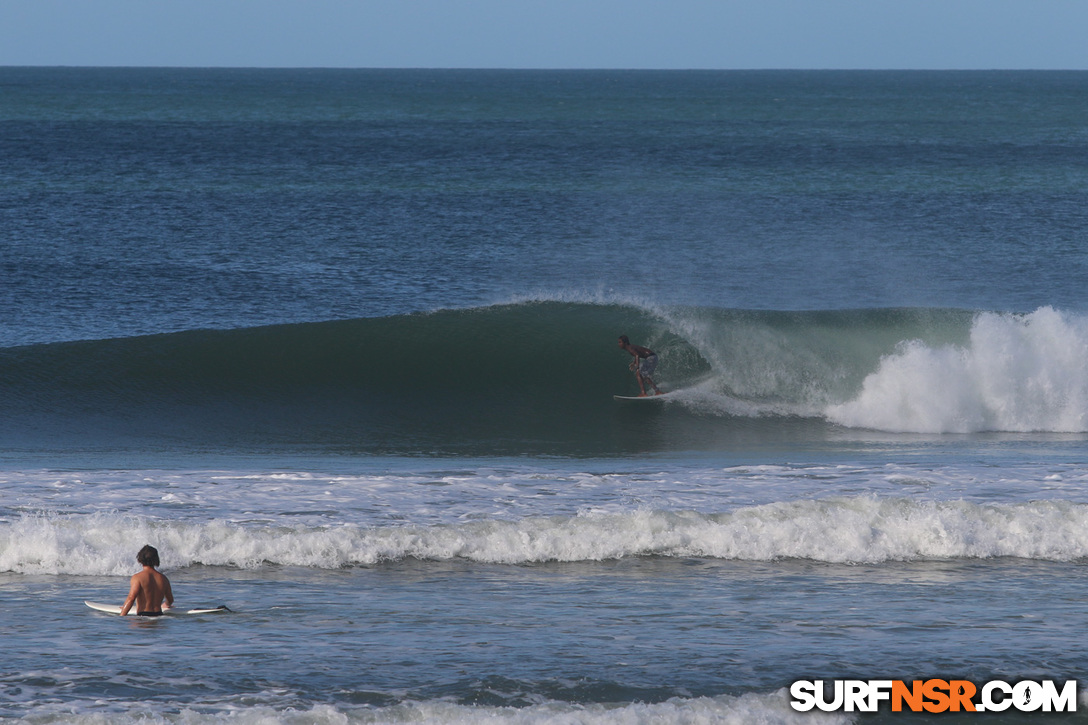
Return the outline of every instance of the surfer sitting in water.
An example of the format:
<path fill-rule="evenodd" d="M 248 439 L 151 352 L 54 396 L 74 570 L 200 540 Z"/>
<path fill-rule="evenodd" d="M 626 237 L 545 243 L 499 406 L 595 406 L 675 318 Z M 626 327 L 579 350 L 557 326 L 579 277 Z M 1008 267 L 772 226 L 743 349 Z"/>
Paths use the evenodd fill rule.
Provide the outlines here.
<path fill-rule="evenodd" d="M 157 549 L 147 544 L 137 554 L 137 561 L 143 566 L 143 570 L 131 577 L 129 594 L 120 611 L 121 617 L 126 615 L 135 603 L 138 616 L 159 616 L 163 614 L 163 601 L 168 609 L 173 605 L 173 597 L 170 583 L 166 576 L 155 569 L 160 563 Z"/>
<path fill-rule="evenodd" d="M 626 334 L 618 337 L 620 347 L 636 358 L 630 363 L 629 368 L 634 371 L 640 388 L 640 397 L 646 397 L 646 382 L 650 385 L 656 394 L 660 395 L 661 391 L 656 385 L 652 377 L 657 364 L 657 355 L 651 349 L 632 344 Z"/>

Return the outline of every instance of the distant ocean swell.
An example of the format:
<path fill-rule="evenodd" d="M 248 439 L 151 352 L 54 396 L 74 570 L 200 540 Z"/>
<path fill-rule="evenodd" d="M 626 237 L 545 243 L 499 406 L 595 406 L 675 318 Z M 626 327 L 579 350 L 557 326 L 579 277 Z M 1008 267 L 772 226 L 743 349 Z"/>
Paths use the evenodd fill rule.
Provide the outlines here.
<path fill-rule="evenodd" d="M 0 445 L 119 445 L 151 441 L 231 447 L 302 445 L 380 452 L 507 452 L 600 453 L 713 445 L 716 434 L 757 421 L 766 427 L 788 421 L 816 435 L 833 425 L 900 433 L 1088 432 L 1088 317 L 1045 308 L 1026 314 L 910 309 L 787 313 L 699 308 L 658 309 L 616 304 L 540 301 L 434 313 L 221 331 L 197 331 L 133 338 L 0 349 Z M 675 402 L 654 410 L 620 408 L 610 396 L 635 392 L 634 381 L 614 340 L 622 332 L 660 352 L 659 381 L 668 389 L 684 389 Z"/>
<path fill-rule="evenodd" d="M 834 563 L 876 563 L 895 561 L 1009 557 L 1067 562 L 1088 557 L 1088 505 L 1064 502 L 1041 502 L 985 505 L 961 501 L 933 502 L 898 498 L 840 497 L 768 504 L 719 513 L 642 509 L 619 513 L 587 512 L 572 516 L 487 519 L 451 525 L 364 526 L 348 524 L 322 526 L 282 524 L 243 525 L 223 520 L 205 522 L 168 521 L 133 515 L 100 514 L 80 515 L 25 514 L 0 525 L 0 570 L 25 574 L 123 575 L 131 571 L 131 540 L 148 540 L 168 551 L 163 563 L 168 569 L 202 564 L 253 569 L 270 564 L 328 569 L 370 565 L 407 559 L 440 560 L 460 559 L 497 564 L 597 561 L 639 556 L 696 557 L 760 561 L 794 558 Z"/>

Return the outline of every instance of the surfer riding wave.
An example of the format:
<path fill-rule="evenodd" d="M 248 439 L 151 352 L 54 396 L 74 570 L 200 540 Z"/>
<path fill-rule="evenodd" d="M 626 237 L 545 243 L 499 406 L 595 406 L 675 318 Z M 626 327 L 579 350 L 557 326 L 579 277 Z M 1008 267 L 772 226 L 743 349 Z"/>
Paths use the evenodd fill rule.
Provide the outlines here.
<path fill-rule="evenodd" d="M 634 372 L 640 388 L 640 397 L 646 397 L 646 383 L 651 387 L 656 395 L 660 395 L 662 392 L 655 383 L 652 376 L 657 364 L 657 355 L 650 349 L 637 345 L 632 344 L 626 335 L 620 335 L 618 339 L 619 347 L 634 357 L 629 367 Z"/>

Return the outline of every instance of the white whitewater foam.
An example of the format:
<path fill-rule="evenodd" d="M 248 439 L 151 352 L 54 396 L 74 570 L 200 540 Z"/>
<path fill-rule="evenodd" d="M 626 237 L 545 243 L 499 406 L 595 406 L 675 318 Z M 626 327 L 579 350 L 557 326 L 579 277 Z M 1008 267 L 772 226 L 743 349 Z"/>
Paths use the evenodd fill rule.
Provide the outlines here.
<path fill-rule="evenodd" d="M 531 516 L 514 520 L 489 518 L 460 524 L 369 526 L 355 525 L 242 525 L 222 520 L 209 522 L 163 521 L 135 515 L 26 515 L 0 526 L 0 570 L 27 574 L 130 575 L 134 545 L 150 542 L 161 550 L 165 569 L 194 565 L 228 566 L 254 570 L 268 563 L 326 569 L 408 559 L 445 560 L 457 559 L 500 564 L 599 561 L 635 556 L 698 557 L 762 561 L 796 558 L 835 563 L 870 563 L 932 559 L 1008 557 L 1065 561 L 1088 557 L 1088 504 L 1056 500 L 999 504 L 859 496 L 781 502 L 741 508 L 727 513 L 701 513 L 689 510 L 637 509 L 618 513 L 588 511 L 572 516 Z"/>
<path fill-rule="evenodd" d="M 59 722 L 92 725 L 135 723 L 158 725 L 200 725 L 225 722 L 235 725 L 330 725 L 402 723 L 447 723 L 451 725 L 486 722 L 513 725 L 631 725 L 681 723 L 692 725 L 784 725 L 810 723 L 849 723 L 852 719 L 842 714 L 798 713 L 790 709 L 785 689 L 774 693 L 694 698 L 676 698 L 660 703 L 596 704 L 573 704 L 561 702 L 547 702 L 522 708 L 470 706 L 443 701 L 405 703 L 387 707 L 343 709 L 321 704 L 308 710 L 278 710 L 268 707 L 251 707 L 206 714 L 185 708 L 179 713 L 166 715 L 136 708 L 124 714 L 113 713 L 57 714 L 34 713 L 34 723 Z"/>
<path fill-rule="evenodd" d="M 905 342 L 895 354 L 884 357 L 878 370 L 867 377 L 859 395 L 849 402 L 828 407 L 825 413 L 830 420 L 847 426 L 899 432 L 937 433 L 1006 432 L 1088 432 L 1088 317 L 1066 314 L 1045 306 L 1028 315 L 985 313 L 976 316 L 967 346 L 931 347 L 919 341 Z"/>

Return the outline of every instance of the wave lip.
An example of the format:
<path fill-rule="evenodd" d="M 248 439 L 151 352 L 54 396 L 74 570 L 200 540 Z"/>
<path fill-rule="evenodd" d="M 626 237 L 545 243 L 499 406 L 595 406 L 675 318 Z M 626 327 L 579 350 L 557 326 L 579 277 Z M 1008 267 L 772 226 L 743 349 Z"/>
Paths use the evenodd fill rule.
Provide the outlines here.
<path fill-rule="evenodd" d="M 203 523 L 158 520 L 143 516 L 108 514 L 72 515 L 26 515 L 0 526 L 0 570 L 25 574 L 130 575 L 132 552 L 115 542 L 148 541 L 160 549 L 166 569 L 202 565 L 256 569 L 270 564 L 328 569 L 406 560 L 464 560 L 495 564 L 599 561 L 633 557 L 693 557 L 761 561 L 803 559 L 831 563 L 865 563 L 1010 557 L 1066 562 L 1088 557 L 1088 505 L 1063 501 L 995 504 L 862 496 L 779 502 L 718 513 L 644 509 L 621 512 L 584 512 L 577 515 L 483 520 L 451 525 L 362 526 L 351 524 L 324 526 L 241 526 L 222 520 Z"/>

